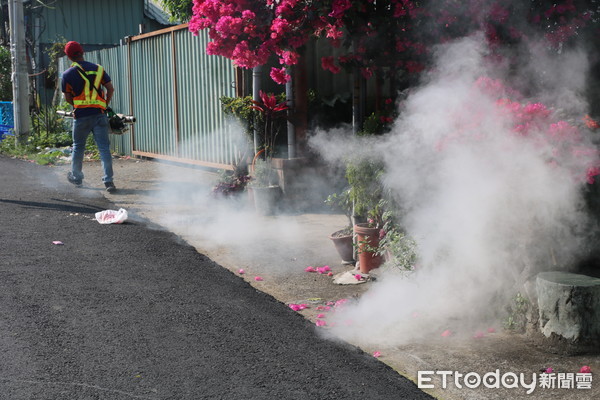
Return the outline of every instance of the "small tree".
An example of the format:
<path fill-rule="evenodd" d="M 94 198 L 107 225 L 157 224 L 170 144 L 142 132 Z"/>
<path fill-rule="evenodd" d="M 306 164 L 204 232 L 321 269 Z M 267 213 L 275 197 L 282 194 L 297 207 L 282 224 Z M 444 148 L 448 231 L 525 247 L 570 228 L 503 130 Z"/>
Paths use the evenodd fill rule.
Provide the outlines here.
<path fill-rule="evenodd" d="M 192 15 L 193 0 L 161 0 L 161 4 L 170 15 L 171 21 L 176 21 L 185 22 L 189 21 Z"/>
<path fill-rule="evenodd" d="M 11 57 L 9 49 L 3 46 L 0 46 L 0 101 L 12 101 L 12 86 L 11 73 L 12 69 L 11 62 Z"/>

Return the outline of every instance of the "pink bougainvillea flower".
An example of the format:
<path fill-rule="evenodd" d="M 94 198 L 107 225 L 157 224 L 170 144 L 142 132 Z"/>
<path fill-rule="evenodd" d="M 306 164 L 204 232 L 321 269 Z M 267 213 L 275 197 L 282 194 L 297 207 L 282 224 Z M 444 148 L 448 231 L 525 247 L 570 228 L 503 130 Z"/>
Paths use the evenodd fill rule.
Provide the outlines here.
<path fill-rule="evenodd" d="M 477 339 L 482 338 L 485 336 L 484 332 L 480 331 L 477 331 L 473 336 L 473 338 Z"/>
<path fill-rule="evenodd" d="M 584 120 L 585 124 L 588 128 L 593 130 L 598 129 L 600 128 L 600 123 L 592 119 L 589 115 L 585 115 Z"/>
<path fill-rule="evenodd" d="M 318 306 L 317 305 L 316 310 L 323 310 L 326 308 L 323 306 Z"/>
<path fill-rule="evenodd" d="M 547 367 L 544 372 L 548 374 L 550 374 L 554 372 L 553 368 L 551 367 Z"/>
<path fill-rule="evenodd" d="M 340 72 L 341 68 L 335 64 L 334 57 L 332 56 L 328 56 L 330 57 L 322 57 L 321 61 L 321 65 L 324 70 L 328 70 L 333 73 L 336 74 Z"/>
<path fill-rule="evenodd" d="M 317 268 L 317 272 L 321 274 L 324 274 L 330 271 L 331 271 L 331 269 L 330 267 L 326 265 L 327 266 L 319 267 Z"/>
<path fill-rule="evenodd" d="M 364 78 L 368 80 L 373 76 L 373 69 L 371 68 L 362 68 L 361 67 L 360 72 L 363 77 Z"/>
<path fill-rule="evenodd" d="M 588 184 L 594 184 L 595 182 L 595 177 L 598 175 L 600 175 L 600 168 L 596 167 L 589 167 L 586 173 L 587 178 L 586 180 Z"/>
<path fill-rule="evenodd" d="M 381 352 L 377 351 L 374 351 L 373 353 L 373 357 L 377 358 L 381 357 Z"/>
<path fill-rule="evenodd" d="M 590 367 L 588 366 L 583 366 L 581 367 L 579 372 L 582 373 L 590 373 L 592 372 Z"/>
<path fill-rule="evenodd" d="M 305 268 L 305 272 L 315 272 L 317 271 L 314 267 L 310 266 Z"/>
<path fill-rule="evenodd" d="M 245 270 L 244 269 L 240 269 L 239 268 L 238 273 L 242 275 L 245 274 Z"/>
<path fill-rule="evenodd" d="M 333 276 L 333 272 L 328 272 L 327 275 L 328 276 L 330 277 Z"/>
<path fill-rule="evenodd" d="M 325 314 L 321 314 L 323 313 L 319 314 L 318 313 L 317 318 L 325 318 L 326 317 Z"/>
<path fill-rule="evenodd" d="M 337 303 L 330 301 L 326 303 L 326 305 L 331 306 L 335 305 Z"/>
<path fill-rule="evenodd" d="M 52 243 L 55 245 L 64 245 L 64 243 L 60 241 L 53 241 Z"/>
<path fill-rule="evenodd" d="M 257 276 L 253 279 L 256 281 L 262 281 L 265 279 L 261 278 L 263 277 Z"/>
<path fill-rule="evenodd" d="M 317 320 L 315 324 L 317 325 L 315 326 L 321 327 L 327 325 L 327 322 L 323 320 Z"/>
<path fill-rule="evenodd" d="M 280 56 L 281 56 L 280 60 L 279 60 L 281 65 L 294 65 L 298 63 L 298 60 L 299 56 L 297 52 L 289 51 L 283 51 Z"/>
<path fill-rule="evenodd" d="M 343 298 L 345 299 L 340 299 L 335 302 L 334 305 L 335 307 L 339 307 L 343 305 L 348 302 L 348 299 L 347 299 Z"/>
<path fill-rule="evenodd" d="M 443 337 L 449 337 L 453 335 L 453 332 L 451 330 L 447 329 L 448 330 L 443 331 L 441 335 Z"/>
<path fill-rule="evenodd" d="M 291 77 L 287 72 L 285 67 L 279 68 L 272 67 L 270 72 L 270 76 L 273 80 L 274 81 L 279 84 L 286 84 L 289 80 L 290 82 Z"/>

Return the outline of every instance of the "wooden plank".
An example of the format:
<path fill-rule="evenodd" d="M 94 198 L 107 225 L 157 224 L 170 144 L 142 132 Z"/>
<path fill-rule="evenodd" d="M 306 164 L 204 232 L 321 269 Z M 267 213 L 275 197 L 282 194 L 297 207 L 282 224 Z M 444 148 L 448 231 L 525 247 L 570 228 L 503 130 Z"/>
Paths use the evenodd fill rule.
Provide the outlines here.
<path fill-rule="evenodd" d="M 186 23 L 187 24 L 182 24 L 171 27 L 166 28 L 159 30 L 154 31 L 130 37 L 130 41 L 135 41 L 144 39 L 160 35 L 165 34 L 184 29 L 188 29 L 188 24 Z"/>
<path fill-rule="evenodd" d="M 181 163 L 201 166 L 218 169 L 234 170 L 233 165 L 218 163 L 182 158 L 160 154 L 147 152 L 137 151 L 132 151 L 133 155 L 143 157 L 169 161 Z"/>

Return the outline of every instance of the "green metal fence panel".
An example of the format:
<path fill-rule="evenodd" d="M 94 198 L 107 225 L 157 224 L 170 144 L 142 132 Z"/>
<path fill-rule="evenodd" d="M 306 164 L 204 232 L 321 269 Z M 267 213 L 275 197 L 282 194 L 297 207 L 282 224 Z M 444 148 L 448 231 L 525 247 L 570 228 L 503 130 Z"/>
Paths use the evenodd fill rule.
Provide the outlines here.
<path fill-rule="evenodd" d="M 179 128 L 181 148 L 180 153 L 183 158 L 217 164 L 232 164 L 236 155 L 239 151 L 237 144 L 237 136 L 242 134 L 240 130 L 228 123 L 222 110 L 220 98 L 224 96 L 235 97 L 235 70 L 230 60 L 221 57 L 205 55 L 205 49 L 208 38 L 204 31 L 199 36 L 193 36 L 186 30 L 174 32 L 174 41 L 176 48 L 177 99 Z"/>
<path fill-rule="evenodd" d="M 174 108 L 174 81 L 172 63 L 172 51 L 170 35 L 165 34 L 130 43 L 131 65 L 131 83 L 132 89 L 133 111 L 138 119 L 135 128 L 134 147 L 133 151 L 146 154 L 162 155 L 175 158 L 179 157 L 177 144 Z"/>

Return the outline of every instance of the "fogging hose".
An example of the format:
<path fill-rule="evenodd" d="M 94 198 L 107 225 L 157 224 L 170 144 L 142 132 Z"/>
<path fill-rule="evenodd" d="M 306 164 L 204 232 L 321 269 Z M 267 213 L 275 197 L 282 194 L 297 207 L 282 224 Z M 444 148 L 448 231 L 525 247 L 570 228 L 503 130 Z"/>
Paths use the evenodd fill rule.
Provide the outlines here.
<path fill-rule="evenodd" d="M 265 149 L 261 149 L 263 150 L 258 151 L 255 155 L 252 162 L 251 167 L 252 173 L 254 173 L 255 165 L 257 159 L 259 155 L 265 151 Z"/>

